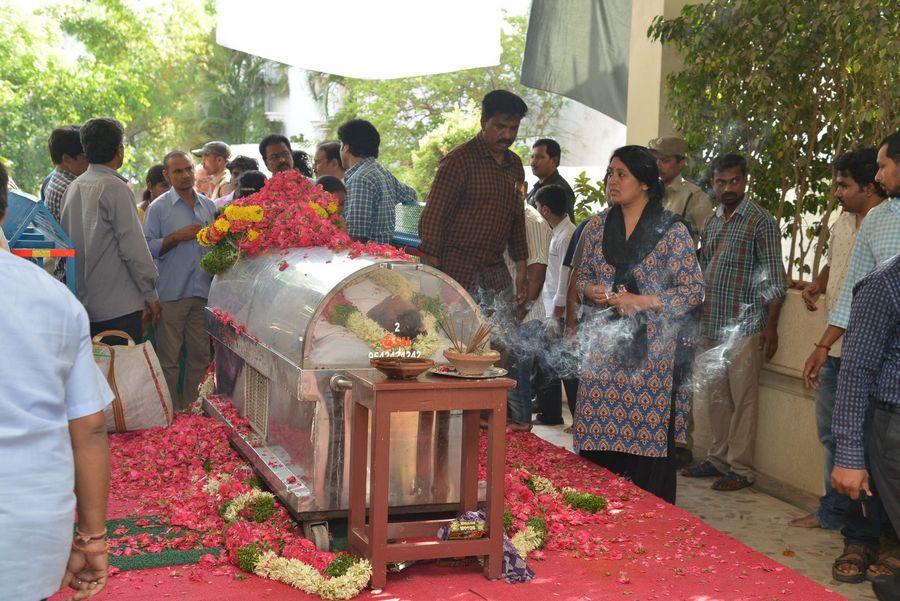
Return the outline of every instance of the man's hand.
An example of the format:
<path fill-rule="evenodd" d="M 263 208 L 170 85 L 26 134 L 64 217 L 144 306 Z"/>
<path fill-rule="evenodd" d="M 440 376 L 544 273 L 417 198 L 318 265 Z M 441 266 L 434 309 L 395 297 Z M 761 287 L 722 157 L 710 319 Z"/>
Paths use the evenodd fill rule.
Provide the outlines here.
<path fill-rule="evenodd" d="M 760 333 L 760 348 L 764 350 L 766 359 L 770 360 L 778 350 L 778 339 L 777 326 L 771 325 L 766 325 Z"/>
<path fill-rule="evenodd" d="M 859 498 L 861 490 L 865 490 L 867 494 L 871 496 L 871 492 L 868 481 L 868 472 L 864 469 L 852 469 L 835 466 L 831 474 L 831 483 L 834 489 L 838 492 L 846 495 L 855 501 Z"/>
<path fill-rule="evenodd" d="M 72 549 L 60 588 L 69 587 L 77 592 L 72 599 L 79 601 L 96 595 L 105 588 L 108 577 L 108 553 L 88 554 Z M 82 545 L 87 551 L 101 550 L 106 547 L 106 540 L 92 541 Z"/>
<path fill-rule="evenodd" d="M 818 375 L 821 368 L 827 360 L 827 349 L 817 346 L 807 359 L 804 366 L 803 373 L 803 379 L 805 384 L 808 388 L 815 389 L 819 388 L 819 382 Z"/>
<path fill-rule="evenodd" d="M 801 294 L 807 309 L 810 311 L 817 311 L 817 300 L 823 291 L 818 282 L 812 282 L 804 287 Z"/>
<path fill-rule="evenodd" d="M 195 239 L 198 233 L 203 227 L 201 224 L 194 223 L 174 232 L 173 236 L 180 242 L 190 241 Z"/>
<path fill-rule="evenodd" d="M 524 304 L 527 298 L 528 287 L 527 284 L 527 278 L 524 272 L 520 275 L 517 274 L 515 288 L 515 301 L 517 306 Z"/>
<path fill-rule="evenodd" d="M 151 323 L 155 326 L 158 322 L 161 317 L 162 311 L 162 307 L 160 301 L 153 301 L 146 303 L 150 316 Z"/>

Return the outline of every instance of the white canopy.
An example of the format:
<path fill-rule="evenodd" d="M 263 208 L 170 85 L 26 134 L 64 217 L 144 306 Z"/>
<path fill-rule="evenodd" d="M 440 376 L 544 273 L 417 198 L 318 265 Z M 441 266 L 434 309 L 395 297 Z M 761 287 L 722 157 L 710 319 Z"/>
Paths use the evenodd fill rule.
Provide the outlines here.
<path fill-rule="evenodd" d="M 387 79 L 441 73 L 500 64 L 500 30 L 502 22 L 499 3 L 495 0 L 345 0 L 338 2 L 309 0 L 218 0 L 217 42 L 223 46 L 308 70 L 364 79 Z"/>

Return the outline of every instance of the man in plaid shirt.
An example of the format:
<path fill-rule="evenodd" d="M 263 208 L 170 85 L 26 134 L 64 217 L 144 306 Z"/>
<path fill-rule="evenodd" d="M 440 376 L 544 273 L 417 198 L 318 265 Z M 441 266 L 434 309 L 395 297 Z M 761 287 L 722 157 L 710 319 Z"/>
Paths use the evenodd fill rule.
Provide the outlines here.
<path fill-rule="evenodd" d="M 419 221 L 420 249 L 427 257 L 428 263 L 450 275 L 473 295 L 510 293 L 511 278 L 504 261 L 504 251 L 509 250 L 509 255 L 516 266 L 516 303 L 524 303 L 527 290 L 526 261 L 528 255 L 525 227 L 524 207 L 519 191 L 524 182 L 524 170 L 520 158 L 509 149 L 517 136 L 519 124 L 527 111 L 527 106 L 521 98 L 506 90 L 496 90 L 487 94 L 482 101 L 481 130 L 473 139 L 455 148 L 442 159 Z"/>
<path fill-rule="evenodd" d="M 340 153 L 342 163 L 345 169 L 344 180 L 347 192 L 343 207 L 343 215 L 347 224 L 347 231 L 352 239 L 364 242 L 390 243 L 395 227 L 395 204 L 415 202 L 416 194 L 414 190 L 401 182 L 382 165 L 377 160 L 381 137 L 376 129 L 369 121 L 354 119 L 343 124 L 337 131 L 341 144 Z"/>
<path fill-rule="evenodd" d="M 84 152 L 80 138 L 80 126 L 70 125 L 54 129 L 51 133 L 48 144 L 51 159 L 55 167 L 51 173 L 47 176 L 41 190 L 41 198 L 55 219 L 59 222 L 62 206 L 62 202 L 69 185 L 79 176 L 86 171 L 89 164 Z M 56 264 L 52 275 L 62 282 L 66 282 L 65 260 L 53 260 Z"/>
<path fill-rule="evenodd" d="M 717 477 L 713 490 L 737 490 L 751 485 L 754 478 L 752 467 L 758 408 L 758 381 L 764 352 L 767 360 L 774 355 L 778 346 L 777 324 L 786 289 L 778 228 L 771 214 L 746 198 L 747 159 L 737 154 L 725 154 L 713 162 L 713 183 L 719 206 L 704 224 L 701 247 L 698 256 L 706 283 L 706 295 L 701 318 L 701 339 L 697 350 L 698 370 L 709 402 L 712 439 L 708 457 L 697 465 L 684 471 L 686 477 Z"/>

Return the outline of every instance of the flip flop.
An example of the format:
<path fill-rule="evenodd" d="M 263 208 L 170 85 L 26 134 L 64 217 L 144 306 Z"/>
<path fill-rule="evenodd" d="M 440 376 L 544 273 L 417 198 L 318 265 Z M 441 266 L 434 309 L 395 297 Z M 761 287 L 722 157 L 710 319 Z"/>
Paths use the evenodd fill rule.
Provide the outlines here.
<path fill-rule="evenodd" d="M 746 478 L 730 470 L 728 473 L 714 482 L 711 488 L 717 491 L 736 491 L 751 486 L 753 483 Z"/>
<path fill-rule="evenodd" d="M 681 471 L 682 476 L 695 478 L 712 477 L 722 477 L 725 475 L 720 471 L 708 460 L 704 460 L 696 465 L 685 469 Z"/>

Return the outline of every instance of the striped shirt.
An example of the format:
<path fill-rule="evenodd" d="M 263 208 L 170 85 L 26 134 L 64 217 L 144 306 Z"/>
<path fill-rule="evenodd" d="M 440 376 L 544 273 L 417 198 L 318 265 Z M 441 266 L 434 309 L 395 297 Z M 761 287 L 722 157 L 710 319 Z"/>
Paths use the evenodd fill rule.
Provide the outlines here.
<path fill-rule="evenodd" d="M 767 324 L 767 304 L 785 298 L 787 284 L 782 262 L 779 231 L 773 217 L 762 208 L 745 197 L 727 220 L 724 215 L 724 208 L 721 204 L 706 222 L 698 255 L 706 286 L 706 300 L 703 305 L 701 321 L 701 335 L 718 341 L 727 334 L 725 329 L 736 326 L 743 337 L 758 332 Z"/>
<path fill-rule="evenodd" d="M 900 251 L 900 198 L 890 198 L 869 211 L 859 229 L 847 273 L 836 305 L 828 317 L 829 324 L 843 329 L 847 328 L 849 322 L 853 287 L 861 278 Z"/>
<path fill-rule="evenodd" d="M 344 180 L 347 190 L 343 211 L 343 215 L 346 221 L 348 234 L 356 240 L 369 241 L 385 244 L 390 242 L 395 229 L 395 204 L 416 201 L 416 194 L 414 190 L 401 182 L 373 157 L 366 157 L 346 171 Z"/>
<path fill-rule="evenodd" d="M 59 222 L 61 213 L 62 203 L 65 193 L 71 183 L 76 179 L 75 175 L 57 166 L 48 177 L 43 199 L 45 204 L 55 219 Z"/>
<path fill-rule="evenodd" d="M 879 401 L 900 407 L 900 301 L 900 253 L 858 282 L 853 291 L 852 308 L 843 348 L 843 355 L 840 367 L 832 427 L 833 436 L 836 444 L 835 465 L 851 469 L 866 469 L 865 456 L 864 421 L 871 402 Z"/>
<path fill-rule="evenodd" d="M 532 206 L 525 204 L 525 218 L 526 238 L 528 250 L 528 256 L 526 260 L 526 267 L 537 264 L 548 265 L 548 256 L 551 237 L 551 231 L 549 225 L 540 213 Z M 523 320 L 523 323 L 530 321 L 543 319 L 546 315 L 540 294 L 533 302 L 529 311 Z M 516 272 L 515 263 L 510 257 L 508 248 L 504 255 L 504 259 L 511 277 L 515 278 Z"/>

